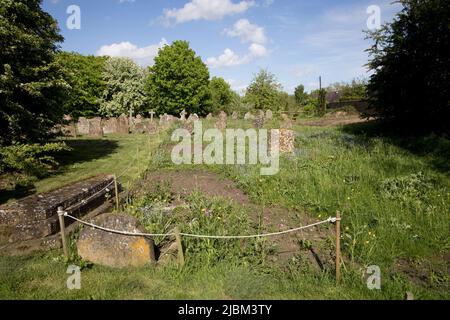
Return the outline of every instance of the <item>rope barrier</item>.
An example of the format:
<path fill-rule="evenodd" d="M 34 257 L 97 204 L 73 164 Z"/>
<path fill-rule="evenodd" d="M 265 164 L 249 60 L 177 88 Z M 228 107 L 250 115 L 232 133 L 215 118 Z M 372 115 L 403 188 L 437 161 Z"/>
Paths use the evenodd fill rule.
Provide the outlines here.
<path fill-rule="evenodd" d="M 216 235 L 204 235 L 184 233 L 179 232 L 179 235 L 187 237 L 195 238 L 208 239 L 238 239 L 259 238 L 275 236 L 291 233 L 321 225 L 327 223 L 335 223 L 338 219 L 331 217 L 326 220 L 305 226 L 277 232 L 261 234 L 249 235 L 222 236 Z M 82 220 L 70 215 L 66 212 L 64 212 L 64 216 L 72 219 L 82 224 L 93 228 L 112 233 L 129 236 L 160 237 L 176 236 L 176 233 L 156 234 L 158 233 L 147 233 L 131 232 L 116 230 L 96 225 Z"/>

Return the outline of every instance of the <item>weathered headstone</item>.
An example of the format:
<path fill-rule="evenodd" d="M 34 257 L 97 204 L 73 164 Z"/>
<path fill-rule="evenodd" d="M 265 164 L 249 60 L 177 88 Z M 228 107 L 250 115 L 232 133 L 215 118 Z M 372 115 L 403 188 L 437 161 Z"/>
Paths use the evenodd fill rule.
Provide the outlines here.
<path fill-rule="evenodd" d="M 279 149 L 281 153 L 290 153 L 294 152 L 295 148 L 295 132 L 291 130 L 284 129 L 280 129 Z"/>
<path fill-rule="evenodd" d="M 124 134 L 128 134 L 130 130 L 129 125 L 129 121 L 128 117 L 124 114 L 121 114 L 118 119 L 117 126 L 117 133 Z"/>
<path fill-rule="evenodd" d="M 291 129 L 293 125 L 293 121 L 287 116 L 289 115 L 283 114 L 281 116 L 283 121 L 281 125 L 281 128 L 287 129 Z"/>
<path fill-rule="evenodd" d="M 180 121 L 186 121 L 186 114 L 187 114 L 185 110 L 183 110 L 180 114 Z"/>
<path fill-rule="evenodd" d="M 194 122 L 199 121 L 199 116 L 197 114 L 193 113 L 192 115 L 191 113 L 187 121 L 190 122 Z"/>
<path fill-rule="evenodd" d="M 105 266 L 121 268 L 126 267 L 137 267 L 146 265 L 155 262 L 154 241 L 148 237 L 136 236 L 131 236 L 115 234 L 94 228 L 86 227 L 81 232 L 77 244 L 78 253 L 82 258 L 91 262 Z M 93 218 L 90 222 L 101 227 L 133 233 L 144 233 L 145 231 L 137 219 L 126 214 L 113 214 L 107 213 Z"/>
<path fill-rule="evenodd" d="M 138 123 L 135 123 L 133 127 L 132 132 L 138 134 L 142 134 L 146 132 L 146 127 L 144 123 L 142 122 Z"/>
<path fill-rule="evenodd" d="M 244 117 L 244 120 L 253 120 L 254 118 L 253 114 L 251 112 L 247 112 Z"/>
<path fill-rule="evenodd" d="M 261 114 L 261 112 L 258 112 L 258 113 L 254 119 L 253 122 L 254 127 L 258 129 L 261 129 L 264 125 L 264 116 L 262 114 L 264 114 L 264 112 Z"/>
<path fill-rule="evenodd" d="M 273 113 L 269 108 L 266 112 L 265 116 L 266 120 L 270 120 L 273 119 Z"/>
<path fill-rule="evenodd" d="M 223 130 L 227 128 L 227 121 L 228 115 L 223 111 L 221 111 L 219 115 L 219 119 L 216 123 L 216 128 Z"/>
<path fill-rule="evenodd" d="M 135 124 L 139 124 L 143 122 L 143 117 L 139 114 L 135 117 L 134 122 Z"/>
<path fill-rule="evenodd" d="M 117 133 L 118 131 L 118 119 L 114 117 L 110 118 L 103 119 L 102 123 L 103 125 L 103 130 L 104 134 L 110 134 Z"/>
<path fill-rule="evenodd" d="M 77 135 L 77 130 L 76 125 L 70 115 L 65 115 L 63 119 L 64 119 L 65 125 L 61 127 L 61 132 L 66 136 L 76 137 Z"/>
<path fill-rule="evenodd" d="M 78 120 L 77 125 L 77 132 L 82 135 L 88 135 L 89 133 L 89 123 L 88 119 L 84 117 L 80 117 Z"/>
<path fill-rule="evenodd" d="M 100 117 L 96 117 L 88 120 L 89 126 L 89 136 L 94 137 L 103 137 L 102 119 Z"/>
<path fill-rule="evenodd" d="M 156 123 L 152 121 L 148 122 L 147 121 L 146 128 L 147 133 L 151 134 L 155 134 L 159 131 L 158 130 Z"/>
<path fill-rule="evenodd" d="M 212 120 L 213 118 L 213 114 L 211 113 L 209 113 L 206 118 L 208 120 Z"/>
<path fill-rule="evenodd" d="M 154 111 L 150 111 L 149 113 L 151 117 L 150 121 L 153 122 L 154 122 L 154 118 L 155 112 Z"/>

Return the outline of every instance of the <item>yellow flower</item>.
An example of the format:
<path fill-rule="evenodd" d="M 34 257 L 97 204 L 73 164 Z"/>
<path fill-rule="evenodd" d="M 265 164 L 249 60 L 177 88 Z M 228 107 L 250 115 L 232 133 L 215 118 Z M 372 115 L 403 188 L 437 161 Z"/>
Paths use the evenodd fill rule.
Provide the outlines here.
<path fill-rule="evenodd" d="M 345 227 L 345 230 L 348 231 L 349 229 L 349 227 Z"/>
<path fill-rule="evenodd" d="M 369 241 L 365 241 L 365 244 L 368 245 L 369 243 Z"/>

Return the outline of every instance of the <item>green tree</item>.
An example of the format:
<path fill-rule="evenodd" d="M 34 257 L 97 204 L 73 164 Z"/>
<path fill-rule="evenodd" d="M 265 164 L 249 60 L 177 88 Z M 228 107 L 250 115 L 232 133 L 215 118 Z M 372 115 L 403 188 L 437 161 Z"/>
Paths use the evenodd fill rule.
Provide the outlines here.
<path fill-rule="evenodd" d="M 70 93 L 64 105 L 66 112 L 74 117 L 78 117 L 82 116 L 89 117 L 100 115 L 100 105 L 105 88 L 105 84 L 102 78 L 102 74 L 105 68 L 106 57 L 84 56 L 77 53 L 63 52 L 57 55 L 57 59 L 64 68 L 67 75 L 67 80 L 71 87 Z"/>
<path fill-rule="evenodd" d="M 55 60 L 58 44 L 64 39 L 59 33 L 56 21 L 48 14 L 42 10 L 40 0 L 1 0 L 0 5 L 0 39 L 1 43 L 0 58 L 0 146 L 23 142 L 39 142 L 51 137 L 51 128 L 62 121 L 64 112 L 63 103 L 68 86 L 64 79 L 64 74 L 60 66 Z"/>
<path fill-rule="evenodd" d="M 294 94 L 297 105 L 302 106 L 306 104 L 307 103 L 308 95 L 305 91 L 304 86 L 302 85 L 296 86 Z"/>
<path fill-rule="evenodd" d="M 448 122 L 450 105 L 449 92 L 450 74 L 449 70 L 450 62 L 450 2 L 446 0 L 401 0 L 402 10 L 391 23 L 385 25 L 379 30 L 369 33 L 375 43 L 368 51 L 372 57 L 369 65 L 374 72 L 369 81 L 368 89 L 371 102 L 378 112 L 381 118 L 393 120 L 399 124 L 407 125 L 415 130 L 425 129 L 440 130 L 449 130 Z"/>
<path fill-rule="evenodd" d="M 213 77 L 210 82 L 211 98 L 212 103 L 212 107 L 211 112 L 217 113 L 222 110 L 228 113 L 232 112 L 231 109 L 231 105 L 235 97 L 233 92 L 230 86 L 223 78 L 219 77 Z"/>
<path fill-rule="evenodd" d="M 200 115 L 205 115 L 210 111 L 211 103 L 210 97 L 209 78 L 210 77 L 208 68 L 190 47 L 188 42 L 184 41 L 174 41 L 171 45 L 165 46 L 160 50 L 153 66 L 149 68 L 149 72 L 146 84 L 146 90 L 148 97 L 150 108 L 154 109 L 158 114 L 166 113 L 174 115 L 179 115 L 183 109 L 190 113 L 196 113 Z"/>
<path fill-rule="evenodd" d="M 144 86 L 145 78 L 145 71 L 130 59 L 126 58 L 110 58 L 106 61 L 102 79 L 105 83 L 105 88 L 102 101 L 100 108 L 100 113 L 105 116 L 118 116 L 121 114 L 136 114 L 145 111 L 146 101 Z"/>
<path fill-rule="evenodd" d="M 278 93 L 277 103 L 278 109 L 278 110 L 283 111 L 287 111 L 294 112 L 298 110 L 298 106 L 296 101 L 296 97 L 294 95 L 290 95 L 287 93 L 283 91 L 282 91 Z"/>
<path fill-rule="evenodd" d="M 245 94 L 244 102 L 252 105 L 256 109 L 267 109 L 278 110 L 279 106 L 277 103 L 278 102 L 279 94 L 281 89 L 281 85 L 277 81 L 274 75 L 266 70 L 262 69 L 254 77 L 251 83 L 248 87 Z"/>

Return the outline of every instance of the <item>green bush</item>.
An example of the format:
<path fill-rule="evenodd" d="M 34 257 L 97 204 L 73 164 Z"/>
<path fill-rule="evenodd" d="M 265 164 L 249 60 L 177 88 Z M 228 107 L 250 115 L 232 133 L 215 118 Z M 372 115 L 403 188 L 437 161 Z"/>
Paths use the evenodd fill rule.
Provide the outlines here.
<path fill-rule="evenodd" d="M 67 151 L 71 149 L 64 143 L 48 143 L 44 145 L 36 144 L 17 144 L 10 146 L 0 148 L 0 174 L 14 172 L 24 174 L 30 176 L 43 177 L 52 169 L 58 165 L 54 157 L 55 154 L 65 150 Z"/>

